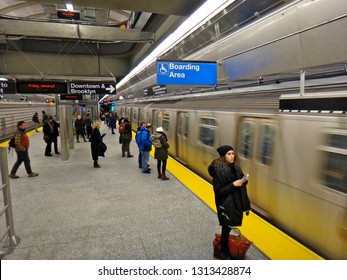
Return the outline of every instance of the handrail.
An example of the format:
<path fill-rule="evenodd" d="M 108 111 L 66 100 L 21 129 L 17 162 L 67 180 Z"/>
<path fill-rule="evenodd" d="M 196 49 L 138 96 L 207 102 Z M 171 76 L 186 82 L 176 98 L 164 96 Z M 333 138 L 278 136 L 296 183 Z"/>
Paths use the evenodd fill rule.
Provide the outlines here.
<path fill-rule="evenodd" d="M 6 229 L 4 233 L 0 233 L 2 236 L 0 240 L 0 256 L 10 253 L 20 241 L 20 238 L 15 235 L 13 215 L 9 179 L 8 165 L 7 154 L 7 148 L 3 147 L 0 147 L 0 167 L 1 171 L 2 183 L 0 191 L 2 191 L 3 195 L 4 207 L 1 211 L 0 216 L 5 214 L 6 222 Z M 5 239 L 6 235 L 8 236 L 9 244 L 4 244 L 3 240 Z"/>

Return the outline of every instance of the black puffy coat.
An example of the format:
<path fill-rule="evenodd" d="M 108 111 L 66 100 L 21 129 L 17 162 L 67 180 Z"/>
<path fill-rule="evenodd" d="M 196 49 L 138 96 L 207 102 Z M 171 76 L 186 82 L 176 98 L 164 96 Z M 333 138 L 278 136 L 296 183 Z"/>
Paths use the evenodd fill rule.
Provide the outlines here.
<path fill-rule="evenodd" d="M 239 167 L 215 160 L 211 164 L 208 168 L 208 172 L 213 179 L 212 182 L 215 195 L 215 200 L 219 222 L 221 226 L 242 226 L 243 212 L 251 210 L 250 203 L 247 193 L 246 183 L 240 187 L 235 187 L 232 183 L 236 180 L 241 179 L 244 175 L 240 167 Z"/>

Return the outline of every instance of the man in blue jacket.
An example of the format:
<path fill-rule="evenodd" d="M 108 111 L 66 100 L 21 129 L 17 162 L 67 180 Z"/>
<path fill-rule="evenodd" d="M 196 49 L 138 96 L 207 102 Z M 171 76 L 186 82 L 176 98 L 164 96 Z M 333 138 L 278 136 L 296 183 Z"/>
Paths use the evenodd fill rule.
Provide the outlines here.
<path fill-rule="evenodd" d="M 142 172 L 148 174 L 150 173 L 150 169 L 148 168 L 149 154 L 151 150 L 152 146 L 152 143 L 150 139 L 150 132 L 147 128 L 145 123 L 144 122 L 138 131 L 137 130 L 136 138 L 136 142 L 139 148 L 141 155 L 141 160 Z"/>

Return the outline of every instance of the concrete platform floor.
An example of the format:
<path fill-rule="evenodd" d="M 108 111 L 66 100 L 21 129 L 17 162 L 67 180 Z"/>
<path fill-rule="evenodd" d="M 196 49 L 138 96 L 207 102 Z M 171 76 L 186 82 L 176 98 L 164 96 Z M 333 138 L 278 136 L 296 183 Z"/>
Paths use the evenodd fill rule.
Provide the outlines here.
<path fill-rule="evenodd" d="M 10 179 L 16 236 L 20 237 L 20 242 L 13 252 L 2 257 L 3 260 L 156 260 L 211 260 L 213 255 L 212 242 L 214 238 L 214 233 L 220 229 L 216 215 L 211 209 L 168 172 L 169 181 L 160 181 L 156 175 L 156 161 L 150 156 L 151 174 L 143 174 L 137 163 L 138 150 L 135 141 L 130 142 L 133 158 L 121 158 L 121 146 L 118 142 L 118 132 L 113 136 L 104 125 L 100 130 L 108 134 L 103 138 L 108 147 L 105 158 L 100 158 L 99 162 L 102 167 L 98 169 L 93 168 L 89 142 L 76 143 L 68 161 L 62 161 L 60 155 L 44 157 L 45 144 L 42 138 L 42 132 L 34 133 L 30 138 L 29 154 L 33 171 L 39 173 L 39 177 L 29 178 L 22 164 L 17 173 L 20 179 Z M 253 244 L 247 254 L 247 259 L 267 259 Z M 16 159 L 16 153 L 8 154 L 9 171 Z"/>

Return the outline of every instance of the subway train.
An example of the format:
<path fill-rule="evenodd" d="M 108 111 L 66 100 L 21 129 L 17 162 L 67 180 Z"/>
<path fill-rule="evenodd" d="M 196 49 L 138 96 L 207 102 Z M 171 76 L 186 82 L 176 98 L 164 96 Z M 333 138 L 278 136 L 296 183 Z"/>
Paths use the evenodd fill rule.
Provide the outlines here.
<path fill-rule="evenodd" d="M 39 119 L 42 123 L 42 111 L 44 111 L 49 115 L 56 116 L 56 108 L 54 104 L 53 105 L 45 102 L 38 102 L 16 101 L 6 101 L 0 100 L 0 139 L 3 140 L 9 138 L 16 130 L 18 121 L 25 121 L 27 124 L 27 128 L 30 129 L 35 127 L 35 125 L 32 121 L 32 117 L 36 111 L 39 115 Z"/>
<path fill-rule="evenodd" d="M 302 110 L 285 110 L 280 108 L 281 100 L 286 100 L 286 94 L 296 97 L 300 102 L 300 97 L 294 88 L 279 88 L 277 84 L 253 88 L 233 89 L 199 95 L 179 96 L 163 99 L 123 101 L 116 106 L 118 114 L 128 116 L 135 132 L 140 121 L 145 120 L 153 123 L 153 129 L 161 125 L 168 137 L 170 155 L 207 180 L 211 182 L 207 167 L 218 155 L 215 149 L 221 145 L 228 144 L 234 147 L 238 161 L 244 172 L 250 175 L 248 190 L 252 205 L 252 209 L 270 222 L 327 259 L 347 259 L 347 118 L 346 111 Z M 333 93 L 327 84 L 323 89 L 315 88 L 307 95 L 318 97 L 322 104 L 329 104 L 332 96 L 342 97 L 337 104 L 347 104 L 346 94 L 340 91 Z"/>

